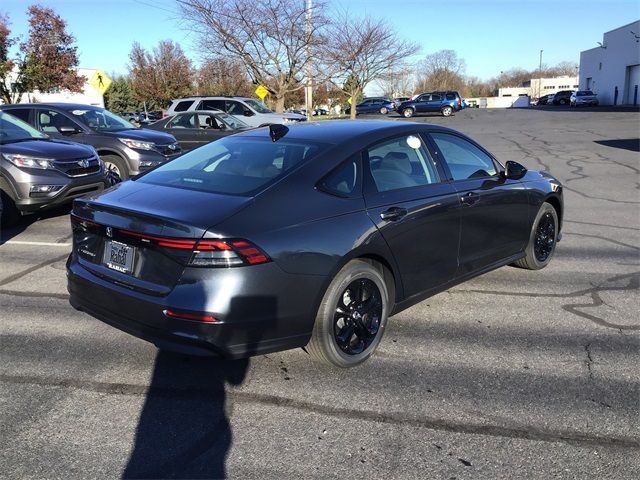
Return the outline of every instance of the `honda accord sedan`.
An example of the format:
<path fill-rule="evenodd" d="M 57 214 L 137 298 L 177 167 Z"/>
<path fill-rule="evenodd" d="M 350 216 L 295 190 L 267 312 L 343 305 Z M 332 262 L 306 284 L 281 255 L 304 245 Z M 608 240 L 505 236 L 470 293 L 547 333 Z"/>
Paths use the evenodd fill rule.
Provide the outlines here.
<path fill-rule="evenodd" d="M 67 264 L 71 305 L 103 321 L 163 348 L 189 354 L 211 354 L 236 358 L 304 346 L 318 360 L 341 367 L 355 366 L 367 359 L 380 343 L 389 317 L 430 296 L 483 273 L 510 264 L 529 269 L 541 269 L 549 263 L 560 235 L 563 212 L 562 184 L 548 174 L 530 170 L 511 160 L 504 165 L 477 143 L 452 129 L 420 123 L 381 121 L 339 121 L 261 128 L 226 137 L 190 152 L 147 173 L 97 194 L 75 200 L 72 213 L 73 249 Z"/>

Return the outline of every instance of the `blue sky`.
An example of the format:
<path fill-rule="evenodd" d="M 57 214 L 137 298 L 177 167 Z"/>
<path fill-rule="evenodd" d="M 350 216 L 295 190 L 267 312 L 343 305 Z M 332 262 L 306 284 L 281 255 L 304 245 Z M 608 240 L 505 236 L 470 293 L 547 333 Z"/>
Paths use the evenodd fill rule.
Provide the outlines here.
<path fill-rule="evenodd" d="M 537 68 L 540 49 L 544 50 L 543 63 L 552 65 L 565 60 L 578 62 L 580 51 L 596 47 L 604 32 L 640 19 L 640 3 L 636 0 L 341 0 L 329 0 L 331 6 L 357 15 L 366 14 L 385 18 L 403 38 L 417 42 L 422 48 L 417 58 L 442 49 L 454 49 L 467 63 L 466 73 L 485 79 L 498 75 L 501 71 L 516 67 L 531 69 Z M 172 0 L 39 0 L 39 4 L 51 7 L 67 21 L 69 31 L 75 36 L 79 50 L 81 67 L 102 69 L 110 73 L 126 73 L 129 53 L 134 40 L 149 50 L 161 40 L 171 39 L 179 43 L 196 64 L 200 56 L 193 43 L 193 38 L 176 12 L 176 3 Z M 9 14 L 13 34 L 27 34 L 26 9 L 32 2 L 25 0 L 0 0 L 0 13 Z"/>

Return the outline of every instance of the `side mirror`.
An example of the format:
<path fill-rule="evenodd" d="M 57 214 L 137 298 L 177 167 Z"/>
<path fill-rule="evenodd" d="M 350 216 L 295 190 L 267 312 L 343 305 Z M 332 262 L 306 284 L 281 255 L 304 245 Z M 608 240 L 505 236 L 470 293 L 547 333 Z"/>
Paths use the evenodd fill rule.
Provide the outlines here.
<path fill-rule="evenodd" d="M 244 115 L 244 116 L 248 117 L 253 116 L 253 112 L 247 109 L 245 109 L 243 113 Z"/>
<path fill-rule="evenodd" d="M 80 132 L 80 130 L 75 127 L 69 126 L 62 126 L 58 129 L 60 133 L 61 134 L 67 136 L 75 134 Z"/>
<path fill-rule="evenodd" d="M 520 179 L 525 175 L 527 171 L 526 167 L 525 167 L 517 162 L 513 161 L 507 161 L 505 166 L 505 170 L 504 175 L 506 179 Z"/>

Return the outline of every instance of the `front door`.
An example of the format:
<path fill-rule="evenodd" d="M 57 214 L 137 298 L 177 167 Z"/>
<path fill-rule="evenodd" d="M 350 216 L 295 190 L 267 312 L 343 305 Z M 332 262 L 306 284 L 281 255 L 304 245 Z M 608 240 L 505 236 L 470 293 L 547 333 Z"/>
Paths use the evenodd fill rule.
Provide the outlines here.
<path fill-rule="evenodd" d="M 457 269 L 459 233 L 459 206 L 457 194 L 451 183 L 441 183 L 443 171 L 439 170 L 424 143 L 423 138 L 417 135 L 406 135 L 392 138 L 370 146 L 365 152 L 365 201 L 368 214 L 379 230 L 390 247 L 402 276 L 405 298 L 439 286 L 453 279 Z"/>
<path fill-rule="evenodd" d="M 434 133 L 429 134 L 437 148 L 436 155 L 449 171 L 448 173 L 458 194 L 461 206 L 460 212 L 461 226 L 459 276 L 479 270 L 519 253 L 524 249 L 529 229 L 528 194 L 522 183 L 516 180 L 507 180 L 500 173 L 500 167 L 488 153 L 466 139 L 452 133 Z"/>

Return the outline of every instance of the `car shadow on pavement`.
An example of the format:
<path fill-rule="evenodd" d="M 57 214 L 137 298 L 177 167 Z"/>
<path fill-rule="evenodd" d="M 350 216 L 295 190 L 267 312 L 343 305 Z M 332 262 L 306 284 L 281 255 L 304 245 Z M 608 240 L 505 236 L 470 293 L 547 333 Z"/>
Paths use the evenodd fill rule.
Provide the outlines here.
<path fill-rule="evenodd" d="M 16 225 L 9 227 L 4 227 L 0 226 L 0 246 L 4 243 L 14 238 L 24 232 L 31 225 L 40 220 L 62 216 L 70 215 L 71 205 L 65 205 L 48 210 L 35 214 L 26 215 L 21 217 Z"/>
<path fill-rule="evenodd" d="M 122 478 L 226 478 L 225 460 L 232 443 L 232 433 L 225 409 L 225 384 L 238 385 L 243 383 L 250 360 L 225 360 L 208 357 L 189 357 L 160 350 L 157 356 L 149 390 L 139 419 L 134 446 Z"/>
<path fill-rule="evenodd" d="M 594 143 L 609 147 L 623 149 L 635 152 L 640 152 L 640 138 L 631 138 L 627 139 L 622 139 L 600 140 L 595 140 Z"/>

